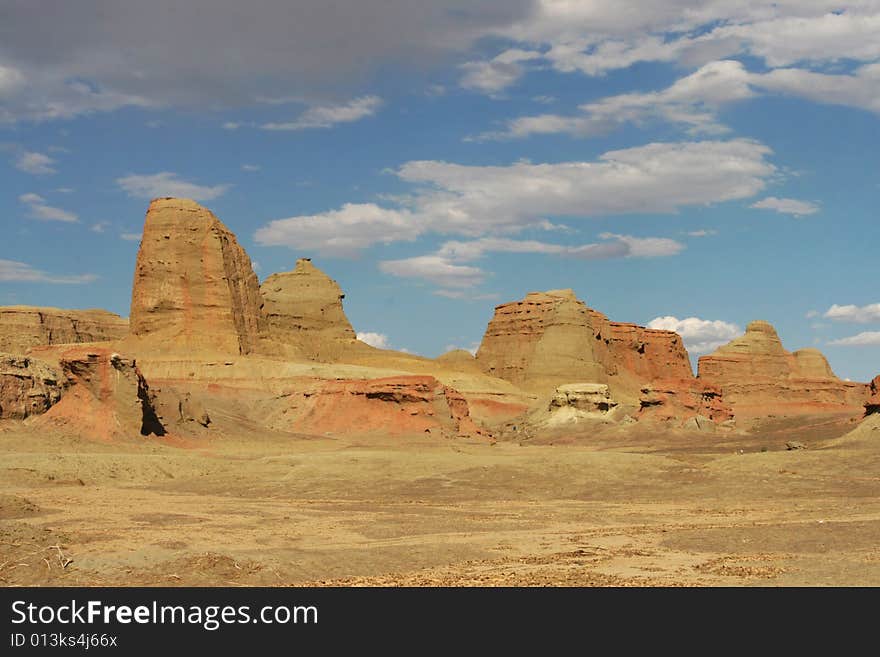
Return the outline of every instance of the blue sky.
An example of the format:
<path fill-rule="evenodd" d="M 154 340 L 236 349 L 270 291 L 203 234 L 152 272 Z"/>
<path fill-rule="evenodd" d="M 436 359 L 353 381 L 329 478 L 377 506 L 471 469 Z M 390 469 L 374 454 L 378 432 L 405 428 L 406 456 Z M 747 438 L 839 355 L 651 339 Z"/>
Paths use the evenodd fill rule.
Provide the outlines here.
<path fill-rule="evenodd" d="M 673 0 L 665 3 L 546 0 L 323 1 L 301 0 L 150 2 L 12 3 L 0 0 L 0 217 L 0 303 L 105 308 L 127 316 L 135 255 L 147 203 L 152 196 L 185 195 L 208 205 L 239 237 L 263 278 L 306 256 L 339 281 L 346 293 L 346 310 L 356 329 L 378 344 L 435 357 L 451 346 L 474 348 L 496 304 L 535 290 L 568 287 L 611 318 L 679 330 L 695 358 L 738 335 L 752 318 L 774 322 L 787 348 L 819 347 L 840 376 L 865 381 L 880 372 L 880 298 L 876 286 L 880 152 L 880 0 L 751 2 Z"/>

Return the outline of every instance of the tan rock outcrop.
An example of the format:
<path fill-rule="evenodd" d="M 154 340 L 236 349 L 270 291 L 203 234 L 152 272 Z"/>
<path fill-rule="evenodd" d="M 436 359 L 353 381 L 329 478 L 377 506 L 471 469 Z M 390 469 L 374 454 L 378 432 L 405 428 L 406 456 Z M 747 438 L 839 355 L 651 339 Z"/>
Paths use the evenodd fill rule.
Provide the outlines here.
<path fill-rule="evenodd" d="M 586 422 L 606 422 L 611 420 L 611 413 L 619 404 L 612 398 L 608 385 L 592 383 L 574 383 L 557 387 L 546 409 L 541 409 L 530 416 L 528 424 L 536 428 L 554 428 Z"/>
<path fill-rule="evenodd" d="M 234 354 L 248 354 L 256 348 L 262 327 L 261 298 L 258 281 L 249 258 L 234 236 L 213 213 L 191 200 L 164 198 L 152 201 L 147 212 L 135 270 L 130 318 L 132 335 L 162 348 L 189 352 L 203 350 Z"/>
<path fill-rule="evenodd" d="M 128 321 L 116 314 L 101 309 L 83 310 L 68 310 L 46 307 L 22 306 L 0 306 L 0 352 L 13 353 L 24 353 L 31 347 L 49 345 L 100 342 L 123 338 L 128 332 Z"/>
<path fill-rule="evenodd" d="M 764 321 L 756 321 L 749 324 L 744 335 L 721 347 L 715 353 L 699 358 L 699 380 L 721 387 L 725 401 L 734 409 L 737 416 L 797 415 L 824 412 L 859 413 L 868 395 L 867 384 L 842 381 L 836 377 L 822 354 L 814 349 L 805 349 L 792 354 L 785 350 L 773 326 Z"/>
<path fill-rule="evenodd" d="M 569 290 L 555 290 L 542 293 L 530 293 L 522 301 L 498 305 L 477 353 L 477 362 L 487 373 L 510 381 L 529 390 L 550 395 L 558 386 L 579 381 L 607 385 L 614 399 L 634 412 L 638 409 L 642 387 L 656 380 L 694 380 L 687 352 L 679 335 L 671 331 L 649 329 L 634 324 L 610 322 L 605 315 L 588 307 Z M 690 384 L 682 384 L 687 391 Z"/>
<path fill-rule="evenodd" d="M 485 372 L 527 388 L 553 390 L 560 384 L 579 381 L 607 383 L 609 370 L 613 371 L 609 347 L 611 329 L 605 316 L 589 308 L 575 296 L 571 289 L 529 293 L 523 300 L 499 305 L 487 328 L 476 356 L 477 362 Z"/>
<path fill-rule="evenodd" d="M 99 440 L 108 440 L 146 436 L 163 436 L 166 432 L 156 410 L 155 398 L 134 360 L 122 356 L 107 349 L 89 348 L 68 350 L 59 360 L 64 379 L 65 391 L 60 401 L 37 419 L 37 423 L 49 425 L 64 432 Z"/>
<path fill-rule="evenodd" d="M 344 312 L 342 301 L 345 296 L 336 282 L 313 265 L 309 257 L 297 261 L 295 270 L 270 275 L 260 287 L 263 300 L 262 312 L 266 337 L 276 343 L 292 346 L 295 352 L 313 360 L 331 362 L 337 359 L 356 344 L 356 335 Z M 360 342 L 357 347 L 368 348 Z"/>
<path fill-rule="evenodd" d="M 489 435 L 470 418 L 467 401 L 458 391 L 443 385 L 433 377 L 413 375 L 361 380 L 345 380 L 321 382 L 308 391 L 298 390 L 289 397 L 292 420 L 287 428 L 299 432 L 336 435 L 372 435 L 396 436 L 429 434 L 448 437 Z"/>
<path fill-rule="evenodd" d="M 62 392 L 62 378 L 59 372 L 48 364 L 30 357 L 0 353 L 0 419 L 24 419 L 30 416 L 42 414 L 60 400 Z"/>

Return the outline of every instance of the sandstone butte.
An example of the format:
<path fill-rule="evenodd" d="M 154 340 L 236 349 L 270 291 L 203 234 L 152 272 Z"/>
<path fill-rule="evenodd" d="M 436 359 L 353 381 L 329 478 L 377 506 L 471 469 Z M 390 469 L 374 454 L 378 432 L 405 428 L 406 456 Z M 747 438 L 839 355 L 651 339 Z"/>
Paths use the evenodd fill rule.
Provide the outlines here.
<path fill-rule="evenodd" d="M 857 412 L 864 406 L 869 395 L 867 384 L 842 381 L 833 372 L 824 356 L 816 349 L 805 349 L 791 353 L 785 350 L 775 328 L 768 322 L 759 320 L 749 324 L 744 335 L 717 349 L 714 353 L 700 358 L 698 368 L 700 378 L 719 387 L 726 402 L 733 406 L 738 417 L 769 415 L 795 415 L 826 411 Z"/>
<path fill-rule="evenodd" d="M 249 354 L 257 348 L 263 320 L 260 310 L 262 302 L 258 280 L 248 256 L 235 237 L 212 212 L 190 200 L 163 198 L 151 202 L 146 215 L 141 242 L 135 266 L 130 317 L 130 334 L 143 343 L 183 352 L 202 351 L 231 354 Z"/>
<path fill-rule="evenodd" d="M 832 410 L 857 414 L 877 408 L 878 387 L 839 381 L 818 350 L 785 351 L 770 324 L 754 322 L 743 337 L 700 360 L 700 376 L 694 376 L 680 335 L 610 320 L 565 289 L 531 293 L 521 300 L 497 306 L 475 357 L 460 349 L 433 360 L 371 347 L 357 340 L 343 307 L 344 295 L 338 284 L 303 257 L 291 271 L 270 275 L 261 285 L 234 234 L 210 211 L 191 200 L 163 198 L 149 204 L 134 273 L 130 323 L 110 313 L 16 307 L 0 310 L 0 339 L 14 351 L 0 363 L 0 419 L 41 415 L 36 420 L 89 436 L 110 440 L 123 435 L 225 435 L 253 427 L 320 434 L 455 436 L 487 437 L 512 425 L 564 431 L 581 422 L 586 427 L 659 422 L 670 428 L 700 429 L 731 428 L 731 419 L 778 413 L 807 414 Z"/>

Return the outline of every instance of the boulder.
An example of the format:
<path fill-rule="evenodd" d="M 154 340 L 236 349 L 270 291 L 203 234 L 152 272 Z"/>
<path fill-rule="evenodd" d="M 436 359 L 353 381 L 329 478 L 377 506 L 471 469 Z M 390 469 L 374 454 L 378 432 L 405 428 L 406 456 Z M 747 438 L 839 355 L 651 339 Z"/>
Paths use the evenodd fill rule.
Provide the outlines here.
<path fill-rule="evenodd" d="M 152 201 L 147 212 L 135 269 L 131 309 L 131 334 L 144 343 L 151 343 L 161 349 L 190 353 L 205 351 L 232 354 L 248 354 L 255 350 L 262 329 L 261 300 L 259 284 L 249 258 L 234 236 L 212 212 L 193 201 L 185 199 L 163 198 Z"/>
<path fill-rule="evenodd" d="M 21 420 L 33 415 L 38 415 L 47 411 L 60 400 L 62 392 L 62 376 L 56 369 L 41 361 L 25 356 L 0 353 L 0 419 L 12 419 Z"/>
<path fill-rule="evenodd" d="M 100 342 L 121 339 L 128 333 L 128 321 L 116 314 L 101 309 L 85 310 L 68 310 L 46 307 L 20 306 L 2 306 L 0 310 L 0 352 L 13 353 L 24 353 L 32 347 L 50 345 Z"/>

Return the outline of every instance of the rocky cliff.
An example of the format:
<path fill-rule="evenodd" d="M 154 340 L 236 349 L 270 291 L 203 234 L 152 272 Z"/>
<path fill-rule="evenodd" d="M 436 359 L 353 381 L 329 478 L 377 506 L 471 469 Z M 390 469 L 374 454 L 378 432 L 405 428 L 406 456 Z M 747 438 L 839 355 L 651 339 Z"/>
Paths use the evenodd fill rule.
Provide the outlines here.
<path fill-rule="evenodd" d="M 134 360 L 122 356 L 107 349 L 78 348 L 65 351 L 59 361 L 64 380 L 65 391 L 60 401 L 38 419 L 39 423 L 91 439 L 110 440 L 117 438 L 139 438 L 143 436 L 164 436 L 166 430 L 157 412 L 155 398 Z"/>
<path fill-rule="evenodd" d="M 62 375 L 47 363 L 28 357 L 0 353 L 0 419 L 24 419 L 30 416 L 42 414 L 60 400 L 62 391 Z"/>
<path fill-rule="evenodd" d="M 128 333 L 128 321 L 116 314 L 103 310 L 65 310 L 56 308 L 24 306 L 0 306 L 0 351 L 10 353 L 24 353 L 30 348 L 36 346 L 110 341 L 122 338 Z"/>
<path fill-rule="evenodd" d="M 739 416 L 794 415 L 831 411 L 859 413 L 868 395 L 868 390 L 865 384 L 842 381 L 836 377 L 821 352 L 814 349 L 806 349 L 792 353 L 785 350 L 774 327 L 766 321 L 755 321 L 749 324 L 744 335 L 721 347 L 715 353 L 699 358 L 699 380 L 720 387 L 725 400 Z"/>
<path fill-rule="evenodd" d="M 249 258 L 232 233 L 208 210 L 191 200 L 163 198 L 152 201 L 147 212 L 135 269 L 131 309 L 131 334 L 139 339 L 150 341 L 164 349 L 190 352 L 203 350 L 234 354 L 247 354 L 255 350 L 262 329 L 261 300 L 259 284 Z"/>

